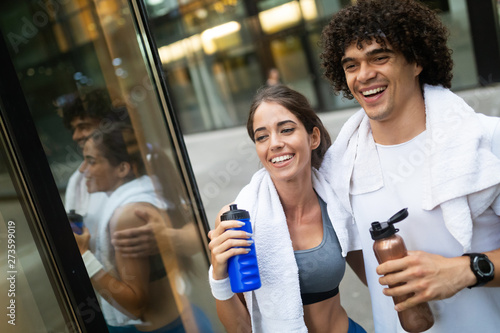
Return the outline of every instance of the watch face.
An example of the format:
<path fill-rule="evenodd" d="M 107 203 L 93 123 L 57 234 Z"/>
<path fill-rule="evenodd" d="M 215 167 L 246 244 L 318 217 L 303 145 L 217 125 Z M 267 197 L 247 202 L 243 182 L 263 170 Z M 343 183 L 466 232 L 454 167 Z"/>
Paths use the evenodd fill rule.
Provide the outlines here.
<path fill-rule="evenodd" d="M 470 256 L 470 267 L 473 273 L 476 277 L 477 281 L 476 283 L 468 287 L 469 288 L 479 287 L 484 285 L 490 281 L 494 279 L 494 265 L 485 254 L 481 253 L 465 253 L 464 256 Z"/>
<path fill-rule="evenodd" d="M 484 277 L 492 276 L 494 271 L 494 267 L 492 263 L 487 259 L 483 257 L 477 257 L 476 256 L 475 261 L 477 269 L 477 273 Z"/>

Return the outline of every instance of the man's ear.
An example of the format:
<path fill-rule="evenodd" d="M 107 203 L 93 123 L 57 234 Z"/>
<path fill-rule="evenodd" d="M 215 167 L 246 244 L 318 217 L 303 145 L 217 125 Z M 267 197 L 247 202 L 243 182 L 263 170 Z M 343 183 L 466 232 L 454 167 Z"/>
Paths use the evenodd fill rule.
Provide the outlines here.
<path fill-rule="evenodd" d="M 414 71 L 415 77 L 419 75 L 423 71 L 423 67 L 417 63 L 415 62 L 414 66 Z"/>

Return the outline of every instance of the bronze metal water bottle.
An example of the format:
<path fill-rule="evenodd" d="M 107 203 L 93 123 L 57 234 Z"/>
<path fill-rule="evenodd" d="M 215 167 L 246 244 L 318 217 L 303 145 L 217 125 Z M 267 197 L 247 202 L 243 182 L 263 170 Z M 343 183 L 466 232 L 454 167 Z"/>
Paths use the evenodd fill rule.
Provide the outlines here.
<path fill-rule="evenodd" d="M 373 247 L 374 253 L 380 265 L 389 260 L 404 258 L 407 254 L 407 250 L 402 237 L 396 234 L 400 230 L 393 227 L 393 224 L 401 221 L 408 216 L 408 210 L 405 208 L 394 215 L 386 222 L 373 222 L 370 229 L 371 237 L 375 240 Z M 428 303 L 422 303 L 406 310 L 398 312 L 398 316 L 402 327 L 408 332 L 422 332 L 427 330 L 433 326 L 434 322 L 434 318 Z M 403 296 L 393 297 L 394 305 L 404 301 L 414 294 L 409 294 Z"/>

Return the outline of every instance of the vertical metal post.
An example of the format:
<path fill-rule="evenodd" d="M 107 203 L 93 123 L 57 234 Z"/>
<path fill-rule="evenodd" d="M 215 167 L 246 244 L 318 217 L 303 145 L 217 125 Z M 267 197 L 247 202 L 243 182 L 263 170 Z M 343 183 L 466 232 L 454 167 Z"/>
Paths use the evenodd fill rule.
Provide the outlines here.
<path fill-rule="evenodd" d="M 479 78 L 479 83 L 483 86 L 500 81 L 500 49 L 498 15 L 496 0 L 467 0 L 467 4 L 472 38 L 477 70 Z"/>

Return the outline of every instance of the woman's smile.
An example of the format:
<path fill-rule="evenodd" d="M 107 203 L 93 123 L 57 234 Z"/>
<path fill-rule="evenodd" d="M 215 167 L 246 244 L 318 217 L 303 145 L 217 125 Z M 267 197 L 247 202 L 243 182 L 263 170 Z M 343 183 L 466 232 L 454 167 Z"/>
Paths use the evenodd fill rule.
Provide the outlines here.
<path fill-rule="evenodd" d="M 289 161 L 294 158 L 294 154 L 286 154 L 282 155 L 271 158 L 271 163 L 275 164 L 276 165 L 283 165 L 285 161 L 286 162 Z"/>
<path fill-rule="evenodd" d="M 311 166 L 311 156 L 313 148 L 312 145 L 311 134 L 308 134 L 303 124 L 295 115 L 282 105 L 272 102 L 264 102 L 255 110 L 253 126 L 257 154 L 263 166 L 267 169 L 271 176 L 276 181 L 281 180 L 288 181 L 305 177 L 307 178 L 309 174 Z"/>

